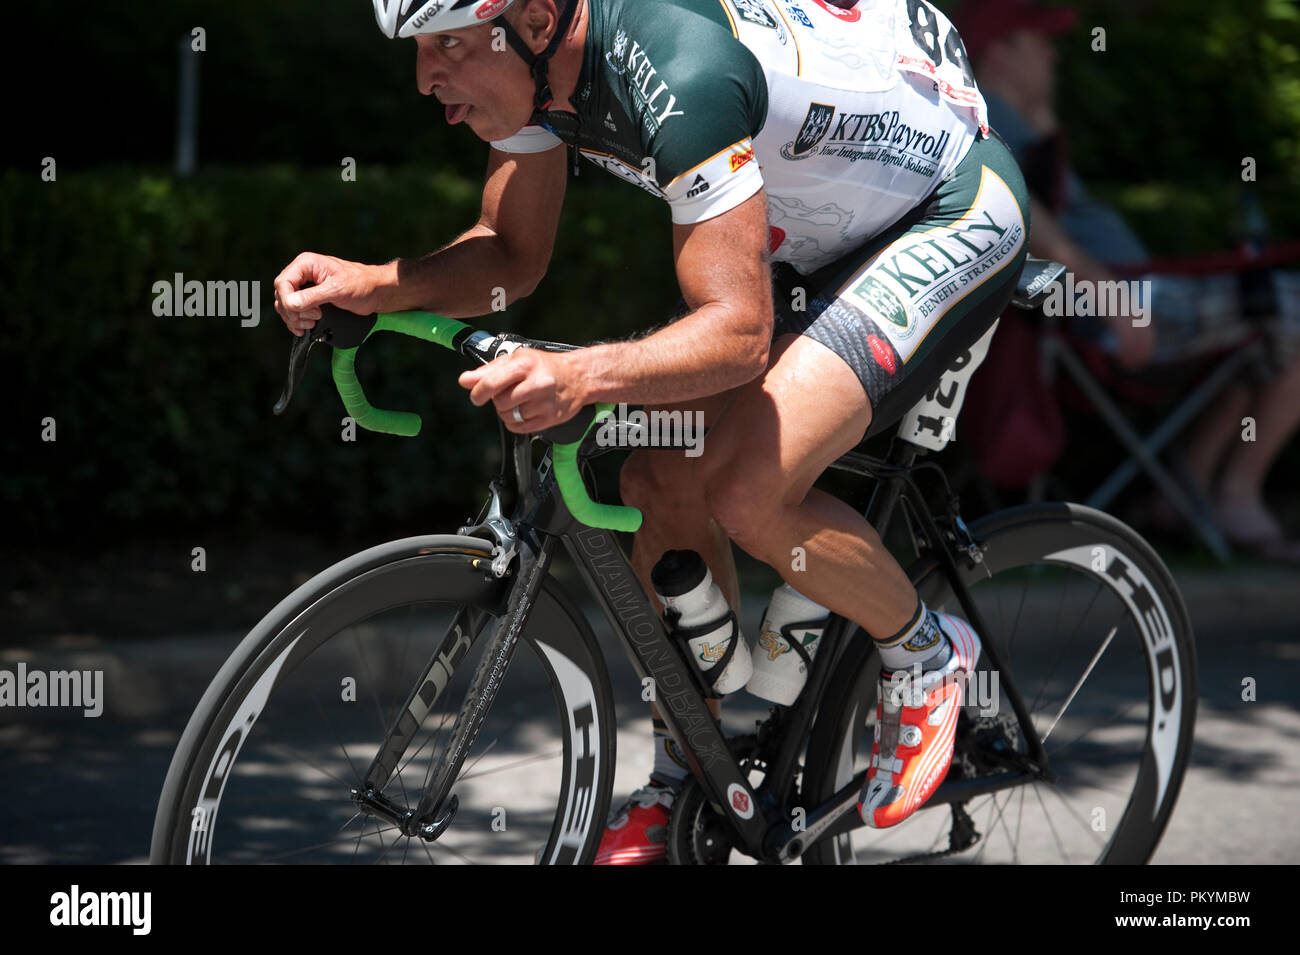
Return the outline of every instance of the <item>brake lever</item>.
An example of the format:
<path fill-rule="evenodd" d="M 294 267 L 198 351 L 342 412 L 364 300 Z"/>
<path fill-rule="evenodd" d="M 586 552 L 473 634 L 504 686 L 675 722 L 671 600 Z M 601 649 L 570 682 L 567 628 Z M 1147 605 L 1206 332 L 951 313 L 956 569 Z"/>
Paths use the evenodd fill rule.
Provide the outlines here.
<path fill-rule="evenodd" d="M 287 408 L 305 372 L 307 358 L 312 347 L 320 341 L 337 348 L 351 348 L 359 346 L 366 338 L 377 319 L 377 314 L 358 315 L 329 304 L 321 305 L 322 318 L 310 329 L 292 343 L 287 378 L 282 394 L 272 410 L 277 417 Z"/>
<path fill-rule="evenodd" d="M 301 381 L 306 365 L 307 357 L 313 344 L 319 340 L 315 335 L 315 328 L 297 337 L 291 347 L 287 379 L 281 394 L 273 409 L 275 415 L 281 415 L 287 408 L 298 385 Z"/>

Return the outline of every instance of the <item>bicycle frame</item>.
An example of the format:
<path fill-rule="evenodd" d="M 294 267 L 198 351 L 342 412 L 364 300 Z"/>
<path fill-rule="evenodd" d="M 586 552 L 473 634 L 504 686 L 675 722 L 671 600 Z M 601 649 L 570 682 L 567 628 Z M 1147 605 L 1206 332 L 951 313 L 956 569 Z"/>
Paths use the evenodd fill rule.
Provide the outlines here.
<path fill-rule="evenodd" d="M 490 558 L 482 561 L 486 579 L 498 585 L 499 604 L 488 614 L 463 608 L 416 682 L 354 796 L 360 810 L 391 821 L 406 835 L 436 840 L 457 811 L 451 788 L 491 706 L 559 544 L 563 543 L 643 679 L 650 678 L 662 716 L 709 801 L 735 831 L 735 846 L 761 861 L 789 862 L 814 841 L 863 825 L 854 810 L 867 771 L 863 770 L 821 805 L 795 814 L 787 803 L 800 769 L 799 760 L 833 673 L 857 633 L 856 623 L 832 613 L 804 688 L 792 707 L 775 707 L 754 738 L 767 772 L 755 791 L 707 705 L 708 689 L 699 671 L 675 643 L 611 532 L 591 525 L 635 529 L 641 517 L 629 508 L 603 507 L 586 496 L 579 470 L 594 415 L 608 413 L 608 406 L 595 405 L 582 416 L 540 435 L 508 435 L 501 424 L 503 466 L 486 517 L 459 533 L 494 542 Z M 1030 752 L 1000 760 L 1010 771 L 967 780 L 945 780 L 928 802 L 932 805 L 961 802 L 1033 779 L 1054 780 L 1046 754 L 1010 672 L 1001 665 L 991 632 L 963 580 L 958 559 L 977 567 L 984 555 L 950 501 L 944 530 L 909 474 L 919 454 L 944 447 L 971 373 L 980 364 L 996 326 L 996 321 L 951 364 L 932 390 L 902 419 L 884 463 L 852 451 L 830 465 L 878 481 L 863 517 L 885 538 L 901 501 L 908 501 L 909 527 L 918 555 L 934 561 L 969 623 L 984 637 L 983 654 L 999 676 Z M 567 352 L 576 346 L 491 335 L 442 316 L 416 312 L 358 317 L 326 305 L 326 319 L 314 334 L 295 341 L 288 380 L 275 412 L 284 411 L 300 377 L 307 350 L 316 340 L 335 346 L 332 362 L 336 384 L 352 416 L 371 429 L 409 435 L 419 430 L 419 416 L 377 409 L 364 398 L 353 367 L 355 349 L 375 330 L 396 331 L 437 343 L 483 363 L 519 346 Z M 481 663 L 445 752 L 415 811 L 390 801 L 382 792 L 411 739 L 490 615 L 500 624 Z M 1045 262 L 1014 303 L 1029 309 L 1062 266 Z M 557 483 L 550 450 L 534 469 L 531 443 L 536 436 L 554 445 L 563 474 Z"/>
<path fill-rule="evenodd" d="M 721 808 L 738 838 L 736 846 L 761 861 L 790 861 L 815 840 L 861 826 L 855 807 L 865 776 L 865 769 L 823 805 L 808 809 L 800 830 L 795 829 L 780 795 L 790 792 L 821 697 L 855 624 L 833 613 L 803 690 L 793 707 L 780 709 L 780 746 L 755 792 L 708 708 L 705 685 L 700 674 L 674 644 L 611 531 L 590 528 L 574 520 L 556 493 L 543 496 L 527 525 L 544 534 L 536 561 L 548 567 L 557 541 L 563 541 L 586 586 L 621 639 L 641 678 L 651 677 L 658 710 L 712 804 Z M 864 516 L 884 536 L 905 493 L 928 541 L 972 626 L 982 634 L 990 633 L 957 570 L 956 562 L 919 490 L 899 476 L 881 477 Z M 930 803 L 960 801 L 1023 782 L 1026 773 L 1013 773 L 943 784 Z M 1047 759 L 1010 673 L 1001 671 L 1000 680 L 1021 725 L 1040 779 L 1052 779 Z M 887 464 L 897 468 L 908 468 L 919 454 L 917 448 L 895 438 Z M 865 456 L 849 453 L 831 466 L 875 477 Z M 989 639 L 984 650 L 993 667 L 1003 670 Z M 547 469 L 545 460 L 538 466 L 539 489 L 544 489 Z"/>
<path fill-rule="evenodd" d="M 736 835 L 736 847 L 762 861 L 789 862 L 815 841 L 863 826 L 855 808 L 867 771 L 861 771 L 822 805 L 806 808 L 797 830 L 783 795 L 792 792 L 804 741 L 809 738 L 820 700 L 857 624 L 832 613 L 804 688 L 793 706 L 775 708 L 778 745 L 769 757 L 763 782 L 755 791 L 707 705 L 707 688 L 699 670 L 685 658 L 664 626 L 612 532 L 581 524 L 569 512 L 555 486 L 548 452 L 534 469 L 530 437 L 516 436 L 510 449 L 503 433 L 503 455 L 513 464 L 514 487 L 493 484 L 493 505 L 484 521 L 460 532 L 511 540 L 510 548 L 496 555 L 489 576 L 504 574 L 508 561 L 517 556 L 514 584 L 506 584 L 498 634 L 486 662 L 492 675 L 478 698 L 465 702 L 474 711 L 467 727 L 444 756 L 416 811 L 403 810 L 382 796 L 382 787 L 448 675 L 480 631 L 486 615 L 462 611 L 421 675 L 367 773 L 363 790 L 355 794 L 365 810 L 390 820 L 408 834 L 433 839 L 450 824 L 457 805 L 451 791 L 466 754 L 486 716 L 559 545 L 564 544 L 586 586 L 621 639 L 640 677 L 651 679 L 660 713 L 712 805 L 720 810 Z M 949 543 L 915 484 L 904 477 L 922 451 L 895 436 L 884 469 L 867 456 L 850 451 L 831 466 L 878 480 L 864 517 L 885 537 L 901 500 L 907 500 L 924 542 L 917 551 L 934 555 L 971 625 L 981 634 L 992 635 L 961 578 L 953 552 L 978 561 L 974 543 L 954 513 L 956 534 Z M 1010 672 L 1003 669 L 992 640 L 984 640 L 984 654 L 997 671 L 1030 748 L 1027 770 L 943 783 L 928 804 L 958 802 L 1022 783 L 1029 777 L 1052 781 L 1047 758 Z M 512 519 L 503 519 L 498 491 L 512 491 Z"/>

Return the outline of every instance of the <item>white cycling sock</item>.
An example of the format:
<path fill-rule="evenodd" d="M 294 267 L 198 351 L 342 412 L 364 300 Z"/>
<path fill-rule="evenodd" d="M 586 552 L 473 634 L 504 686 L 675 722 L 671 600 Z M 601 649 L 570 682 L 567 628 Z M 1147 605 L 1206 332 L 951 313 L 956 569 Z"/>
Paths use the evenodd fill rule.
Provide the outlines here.
<path fill-rule="evenodd" d="M 933 615 L 918 597 L 917 609 L 908 624 L 896 634 L 885 640 L 876 642 L 883 668 L 887 673 L 910 668 L 919 663 L 923 672 L 940 668 L 948 662 L 951 654 L 951 644 L 940 629 Z"/>
<path fill-rule="evenodd" d="M 658 782 L 676 790 L 689 774 L 689 768 L 681 756 L 676 742 L 668 731 L 666 724 L 662 720 L 654 719 L 654 763 L 651 775 L 652 782 Z"/>

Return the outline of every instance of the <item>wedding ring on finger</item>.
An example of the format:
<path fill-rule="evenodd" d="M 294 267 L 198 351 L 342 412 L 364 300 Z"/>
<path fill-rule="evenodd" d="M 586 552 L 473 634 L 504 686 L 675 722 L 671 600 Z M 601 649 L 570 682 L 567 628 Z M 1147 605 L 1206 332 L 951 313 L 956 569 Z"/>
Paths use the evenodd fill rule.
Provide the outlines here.
<path fill-rule="evenodd" d="M 519 405 L 512 408 L 512 415 L 515 421 L 521 424 L 525 423 L 525 419 L 521 413 Z"/>

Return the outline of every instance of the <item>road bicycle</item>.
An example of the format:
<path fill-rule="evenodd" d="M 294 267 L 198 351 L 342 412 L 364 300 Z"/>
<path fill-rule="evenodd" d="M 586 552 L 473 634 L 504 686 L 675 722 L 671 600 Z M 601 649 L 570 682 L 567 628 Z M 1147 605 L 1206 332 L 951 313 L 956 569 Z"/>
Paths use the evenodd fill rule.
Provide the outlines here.
<path fill-rule="evenodd" d="M 772 705 L 750 733 L 727 735 L 709 711 L 707 682 L 662 621 L 630 567 L 617 535 L 639 528 L 639 511 L 592 500 L 583 472 L 588 460 L 610 448 L 594 439 L 612 406 L 598 405 L 541 435 L 519 436 L 500 428 L 503 462 L 478 521 L 451 534 L 410 537 L 367 549 L 323 571 L 286 597 L 242 641 L 206 690 L 179 741 L 160 797 L 150 850 L 153 863 L 591 863 L 612 801 L 617 718 L 606 661 L 589 619 L 555 576 L 562 547 L 655 701 L 692 772 L 674 803 L 667 835 L 670 862 L 713 865 L 746 858 L 763 863 L 843 864 L 876 862 L 1143 863 L 1150 859 L 1175 805 L 1191 747 L 1197 699 L 1196 653 L 1186 607 L 1166 566 L 1142 537 L 1109 515 L 1068 502 L 1020 506 L 965 523 L 941 467 L 926 457 L 949 442 L 968 379 L 987 349 L 995 322 L 893 429 L 887 458 L 850 451 L 832 466 L 876 481 L 865 516 L 884 538 L 894 522 L 910 548 L 909 575 L 928 606 L 960 615 L 983 637 L 983 658 L 968 684 L 949 771 L 935 795 L 907 821 L 886 831 L 864 827 L 855 808 L 870 756 L 880 664 L 872 639 L 853 622 L 832 614 L 800 695 L 791 706 Z M 419 417 L 372 407 L 356 378 L 356 348 L 378 330 L 396 331 L 442 345 L 479 364 L 520 347 L 567 350 L 575 346 L 483 331 L 426 312 L 359 316 L 330 307 L 313 330 L 295 341 L 278 414 L 289 402 L 314 343 L 331 345 L 333 377 L 349 414 L 364 428 L 415 435 Z M 1014 304 L 1034 309 L 1063 267 L 1031 258 L 1020 276 Z"/>

